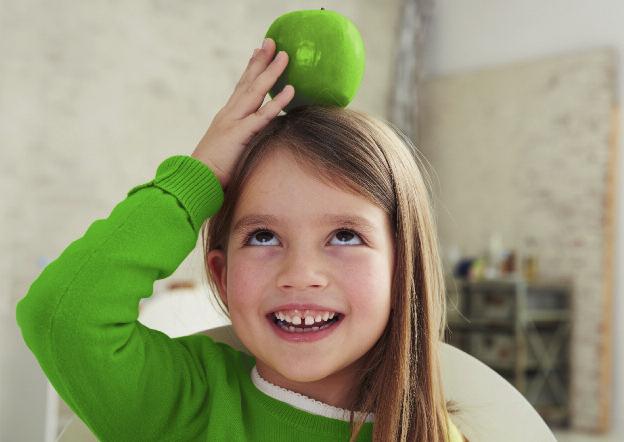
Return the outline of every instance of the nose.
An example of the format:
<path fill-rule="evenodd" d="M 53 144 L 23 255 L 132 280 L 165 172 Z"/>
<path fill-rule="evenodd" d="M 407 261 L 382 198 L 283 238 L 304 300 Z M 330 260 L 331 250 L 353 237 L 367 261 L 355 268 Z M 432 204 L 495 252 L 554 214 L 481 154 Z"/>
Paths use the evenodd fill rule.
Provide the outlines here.
<path fill-rule="evenodd" d="M 277 284 L 280 289 L 290 289 L 305 290 L 311 288 L 321 288 L 327 286 L 327 276 L 324 269 L 324 259 L 319 253 L 315 253 L 307 249 L 301 247 L 297 250 L 291 250 L 285 256 L 283 265 L 277 277 Z"/>

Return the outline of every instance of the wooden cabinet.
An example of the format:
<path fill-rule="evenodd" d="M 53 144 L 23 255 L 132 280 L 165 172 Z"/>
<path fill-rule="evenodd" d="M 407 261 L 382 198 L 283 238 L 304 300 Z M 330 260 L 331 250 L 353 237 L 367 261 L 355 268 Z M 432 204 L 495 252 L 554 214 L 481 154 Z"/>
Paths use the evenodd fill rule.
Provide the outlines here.
<path fill-rule="evenodd" d="M 563 426 L 567 424 L 569 413 L 569 388 L 570 374 L 569 347 L 571 327 L 571 283 L 566 281 L 542 281 L 528 282 L 522 279 L 505 279 L 470 281 L 448 277 L 446 282 L 447 288 L 447 322 L 446 341 L 481 360 L 511 382 L 534 406 L 549 424 Z"/>

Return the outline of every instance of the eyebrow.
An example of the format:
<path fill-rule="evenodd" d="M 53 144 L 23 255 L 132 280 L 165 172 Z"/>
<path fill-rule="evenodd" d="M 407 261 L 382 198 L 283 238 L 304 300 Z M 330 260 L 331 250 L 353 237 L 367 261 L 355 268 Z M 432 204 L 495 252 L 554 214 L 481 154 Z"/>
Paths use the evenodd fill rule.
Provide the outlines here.
<path fill-rule="evenodd" d="M 317 224 L 339 224 L 346 227 L 358 228 L 365 232 L 373 233 L 376 229 L 371 221 L 365 218 L 357 215 L 335 214 L 326 214 L 318 218 Z M 233 234 L 253 226 L 268 225 L 272 224 L 276 225 L 280 225 L 281 223 L 278 218 L 272 215 L 262 214 L 249 214 L 240 218 L 236 223 L 232 231 Z"/>

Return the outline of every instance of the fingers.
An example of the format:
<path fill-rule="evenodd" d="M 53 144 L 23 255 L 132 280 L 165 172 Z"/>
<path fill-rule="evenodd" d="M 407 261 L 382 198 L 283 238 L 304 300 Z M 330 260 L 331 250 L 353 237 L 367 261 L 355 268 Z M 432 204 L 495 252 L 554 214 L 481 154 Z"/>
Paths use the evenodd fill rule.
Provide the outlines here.
<path fill-rule="evenodd" d="M 256 118 L 263 119 L 267 122 L 279 114 L 282 109 L 291 101 L 295 94 L 294 86 L 288 84 L 271 100 L 264 105 L 253 114 Z"/>
<path fill-rule="evenodd" d="M 269 91 L 275 84 L 286 67 L 288 63 L 288 56 L 286 52 L 280 51 L 276 57 L 267 67 L 263 72 L 259 75 L 243 90 L 240 98 L 238 104 L 244 116 L 256 111 L 262 104 L 265 97 Z"/>
<path fill-rule="evenodd" d="M 288 54 L 284 51 L 280 51 L 272 61 L 247 85 L 246 92 L 256 96 L 261 95 L 263 98 L 275 83 L 284 70 L 288 63 Z"/>
<path fill-rule="evenodd" d="M 261 106 L 264 99 L 268 92 L 273 86 L 288 64 L 288 54 L 284 51 L 280 51 L 275 58 L 272 57 L 275 47 L 275 42 L 268 38 L 265 48 L 257 52 L 251 59 L 247 69 L 237 85 L 233 94 L 228 102 L 232 116 L 241 119 L 254 112 Z"/>
<path fill-rule="evenodd" d="M 243 120 L 243 124 L 250 133 L 256 133 L 271 120 L 278 115 L 287 104 L 291 101 L 295 94 L 294 86 L 288 84 L 271 100 L 266 103 L 256 111 Z"/>
<path fill-rule="evenodd" d="M 254 51 L 254 55 L 250 59 L 248 65 L 237 85 L 238 86 L 250 83 L 261 73 L 265 70 L 268 64 L 273 60 L 276 47 L 275 42 L 268 37 L 263 47 Z"/>
<path fill-rule="evenodd" d="M 273 53 L 275 50 L 275 42 L 271 39 L 267 39 L 263 44 L 263 48 L 255 48 L 247 66 L 236 85 L 234 91 L 224 107 L 231 108 L 233 104 L 247 87 L 249 83 L 259 75 L 266 67 L 273 57 Z"/>

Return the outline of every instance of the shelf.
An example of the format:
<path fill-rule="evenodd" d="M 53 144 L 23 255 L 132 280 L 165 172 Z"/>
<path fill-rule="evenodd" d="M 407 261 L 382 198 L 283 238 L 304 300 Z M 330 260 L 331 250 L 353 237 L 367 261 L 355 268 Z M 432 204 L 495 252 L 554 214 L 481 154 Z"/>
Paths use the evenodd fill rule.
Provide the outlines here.
<path fill-rule="evenodd" d="M 489 326 L 502 328 L 506 327 L 511 328 L 515 326 L 515 322 L 513 318 L 500 319 L 488 318 L 465 318 L 453 315 L 453 317 L 448 317 L 447 321 L 449 326 L 460 327 L 480 326 L 479 327 Z M 527 311 L 524 315 L 524 320 L 519 322 L 526 324 L 530 322 L 533 323 L 555 323 L 568 322 L 570 318 L 569 312 L 561 312 L 563 311 L 553 312 Z"/>
<path fill-rule="evenodd" d="M 570 279 L 550 279 L 544 278 L 533 281 L 527 281 L 522 278 L 515 276 L 506 277 L 494 279 L 485 279 L 472 281 L 463 279 L 458 279 L 448 275 L 446 275 L 447 286 L 455 284 L 458 285 L 489 288 L 494 287 L 510 287 L 519 284 L 521 284 L 531 288 L 548 291 L 555 290 L 562 290 L 571 291 L 573 283 Z"/>
<path fill-rule="evenodd" d="M 477 327 L 486 327 L 509 328 L 513 328 L 514 324 L 509 320 L 500 320 L 475 318 L 471 319 L 464 319 L 458 320 L 454 318 L 453 320 L 448 320 L 449 327 L 471 328 L 476 326 Z"/>
<path fill-rule="evenodd" d="M 569 340 L 571 325 L 570 315 L 572 287 L 567 280 L 544 280 L 528 282 L 514 277 L 504 279 L 475 281 L 455 280 L 447 282 L 448 309 L 447 314 L 447 341 L 465 351 L 492 368 L 508 380 L 530 400 L 539 401 L 533 404 L 543 410 L 542 416 L 548 421 L 556 422 L 567 419 L 567 405 L 569 389 Z"/>
<path fill-rule="evenodd" d="M 527 310 L 524 315 L 525 321 L 532 322 L 566 322 L 570 320 L 570 315 L 568 311 L 547 311 Z"/>

